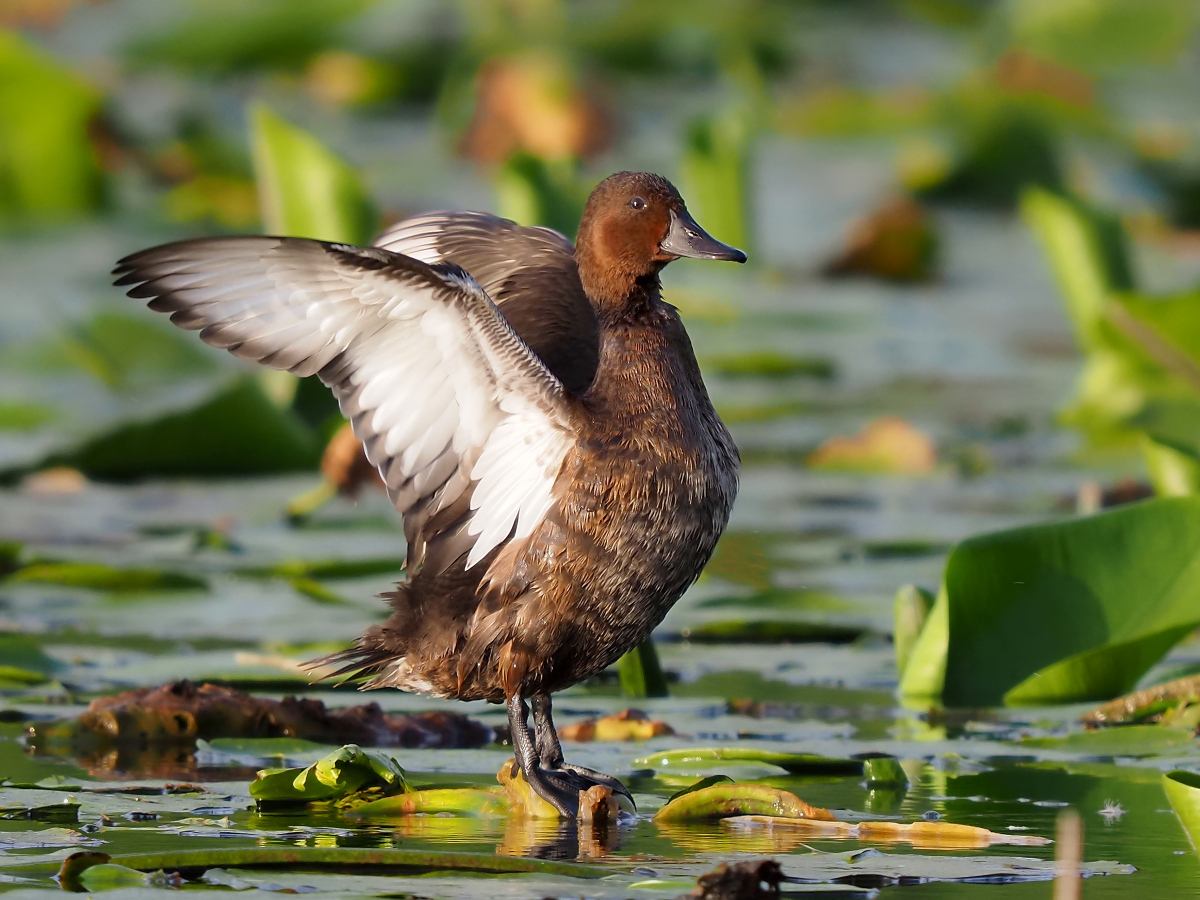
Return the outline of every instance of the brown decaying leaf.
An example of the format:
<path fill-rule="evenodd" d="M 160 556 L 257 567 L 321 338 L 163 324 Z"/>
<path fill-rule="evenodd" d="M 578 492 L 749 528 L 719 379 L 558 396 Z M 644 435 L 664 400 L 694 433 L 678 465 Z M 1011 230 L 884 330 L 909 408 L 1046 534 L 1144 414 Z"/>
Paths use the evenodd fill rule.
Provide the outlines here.
<path fill-rule="evenodd" d="M 857 435 L 851 437 L 837 436 L 829 439 L 807 457 L 806 463 L 810 468 L 832 470 L 902 474 L 926 474 L 935 468 L 937 461 L 937 449 L 932 439 L 898 416 L 885 416 L 871 422 Z"/>
<path fill-rule="evenodd" d="M 580 86 L 562 61 L 551 55 L 531 54 L 518 58 L 489 60 L 479 70 L 473 116 L 460 143 L 460 153 L 483 164 L 501 163 L 517 152 L 525 152 L 549 160 L 587 158 L 605 149 L 613 138 L 611 116 L 594 91 Z"/>
<path fill-rule="evenodd" d="M 0 27 L 10 28 L 14 29 L 28 27 L 48 30 L 60 24 L 73 8 L 83 2 L 98 2 L 98 0 L 5 0 L 0 5 Z"/>
<path fill-rule="evenodd" d="M 699 878 L 695 889 L 684 896 L 689 900 L 773 900 L 780 897 L 780 883 L 783 877 L 781 866 L 776 860 L 747 860 L 731 864 L 722 863 L 713 871 Z"/>
<path fill-rule="evenodd" d="M 782 838 L 777 852 L 786 852 L 813 838 L 847 839 L 870 843 L 907 843 L 918 849 L 978 849 L 998 845 L 1041 846 L 1050 843 L 1049 839 L 1035 835 L 995 833 L 979 827 L 945 822 L 926 822 L 902 823 L 886 821 L 847 822 L 843 821 L 751 815 L 722 819 L 722 826 L 740 831 L 773 833 Z M 790 845 L 789 837 L 796 841 Z"/>
<path fill-rule="evenodd" d="M 1087 108 L 1093 104 L 1095 96 L 1095 85 L 1089 77 L 1077 71 L 1038 57 L 1026 51 L 1014 49 L 1006 52 L 997 59 L 993 72 L 996 84 L 1002 89 L 1014 94 L 1039 94 L 1076 107 Z"/>
<path fill-rule="evenodd" d="M 464 715 L 438 711 L 411 715 L 386 713 L 375 703 L 333 710 L 315 699 L 290 697 L 277 701 L 253 696 L 225 687 L 209 684 L 196 685 L 185 680 L 153 688 L 142 688 L 93 701 L 77 722 L 77 734 L 107 744 L 167 745 L 192 744 L 197 738 L 246 737 L 296 737 L 323 743 L 356 743 L 363 746 L 396 747 L 476 748 L 492 743 L 494 730 Z"/>
<path fill-rule="evenodd" d="M 637 741 L 659 736 L 676 734 L 674 730 L 666 723 L 660 720 L 651 720 L 644 711 L 634 709 L 628 709 L 621 712 L 598 719 L 590 719 L 568 725 L 559 729 L 559 735 L 562 739 L 575 742 L 608 741 Z"/>
<path fill-rule="evenodd" d="M 362 444 L 354 434 L 348 421 L 336 432 L 327 445 L 321 459 L 320 470 L 325 479 L 336 486 L 340 494 L 352 498 L 356 496 L 362 487 L 366 486 L 382 490 L 384 486 L 377 469 L 367 459 Z"/>
<path fill-rule="evenodd" d="M 823 268 L 826 276 L 859 275 L 873 276 L 891 281 L 913 282 L 930 280 L 935 274 L 938 241 L 934 223 L 926 211 L 910 197 L 896 197 L 889 200 L 866 217 L 854 223 L 847 235 L 844 249 Z"/>
<path fill-rule="evenodd" d="M 64 465 L 41 470 L 28 476 L 21 481 L 20 487 L 23 493 L 35 495 L 62 495 L 80 493 L 88 487 L 88 479 L 76 469 Z"/>

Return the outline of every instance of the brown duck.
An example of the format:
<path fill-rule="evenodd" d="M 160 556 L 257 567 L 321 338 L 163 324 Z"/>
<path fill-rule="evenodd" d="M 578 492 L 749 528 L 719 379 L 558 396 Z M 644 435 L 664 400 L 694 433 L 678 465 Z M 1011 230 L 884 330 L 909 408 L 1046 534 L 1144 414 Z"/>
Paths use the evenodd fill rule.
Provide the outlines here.
<path fill-rule="evenodd" d="M 398 223 L 369 248 L 284 237 L 240 237 L 188 240 L 141 251 L 119 262 L 116 282 L 213 346 L 301 376 L 317 374 L 334 392 L 403 517 L 409 575 L 389 596 L 392 615 L 343 652 L 316 662 L 368 677 L 365 688 L 393 687 L 442 697 L 507 703 L 517 764 L 532 787 L 567 817 L 577 814 L 579 791 L 599 782 L 629 796 L 617 779 L 565 763 L 551 717 L 551 693 L 597 674 L 646 637 L 703 569 L 726 525 L 737 488 L 738 451 L 710 401 L 678 311 L 661 299 L 660 270 L 679 256 L 745 262 L 745 254 L 712 238 L 691 218 L 676 188 L 658 175 L 624 172 L 600 182 L 587 203 L 574 247 L 562 234 L 477 213 L 432 213 Z"/>

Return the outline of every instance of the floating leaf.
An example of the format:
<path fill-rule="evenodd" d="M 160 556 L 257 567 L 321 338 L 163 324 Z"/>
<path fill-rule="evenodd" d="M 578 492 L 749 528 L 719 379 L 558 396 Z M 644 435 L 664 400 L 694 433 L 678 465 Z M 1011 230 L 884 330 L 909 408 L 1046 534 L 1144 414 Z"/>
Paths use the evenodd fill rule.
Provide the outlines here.
<path fill-rule="evenodd" d="M 662 720 L 651 720 L 643 711 L 630 709 L 616 714 L 596 719 L 591 719 L 561 727 L 558 731 L 561 739 L 578 742 L 603 741 L 630 741 L 647 740 L 654 737 L 675 734 L 674 730 Z"/>
<path fill-rule="evenodd" d="M 713 372 L 731 378 L 752 377 L 778 379 L 801 377 L 829 379 L 835 375 L 835 366 L 831 360 L 823 357 L 801 357 L 789 356 L 773 351 L 761 350 L 735 355 L 704 358 L 703 365 L 705 372 Z"/>
<path fill-rule="evenodd" d="M 800 642 L 845 644 L 862 638 L 868 629 L 864 626 L 781 620 L 726 620 L 701 624 L 689 628 L 684 636 L 689 641 L 700 643 L 783 643 Z"/>
<path fill-rule="evenodd" d="M 30 431 L 55 418 L 56 413 L 48 407 L 31 405 L 26 403 L 6 401 L 0 401 L 0 430 L 19 431 Z"/>
<path fill-rule="evenodd" d="M 450 788 L 414 790 L 402 794 L 373 801 L 345 812 L 346 817 L 354 819 L 390 817 L 420 814 L 480 817 L 505 815 L 509 808 L 508 797 L 504 788 Z"/>
<path fill-rule="evenodd" d="M 90 440 L 75 451 L 53 457 L 46 464 L 71 464 L 90 477 L 115 479 L 187 475 L 233 475 L 315 469 L 321 452 L 313 434 L 291 413 L 271 403 L 255 379 L 243 377 L 224 388 L 198 407 L 145 422 L 128 423 Z"/>
<path fill-rule="evenodd" d="M 745 815 L 783 816 L 788 818 L 833 820 L 832 814 L 827 810 L 811 806 L 792 793 L 760 784 L 721 783 L 687 793 L 677 797 L 662 807 L 654 817 L 654 822 L 663 823 L 717 819 Z"/>
<path fill-rule="evenodd" d="M 733 778 L 727 775 L 721 774 L 717 774 L 704 777 L 693 784 L 677 792 L 669 797 L 667 802 L 669 803 L 682 796 L 720 784 L 731 784 L 735 783 Z"/>
<path fill-rule="evenodd" d="M 538 820 L 559 820 L 561 816 L 557 809 L 534 791 L 525 779 L 522 771 L 516 768 L 514 759 L 509 759 L 501 767 L 497 775 L 497 779 L 505 791 L 511 811 L 520 818 Z"/>
<path fill-rule="evenodd" d="M 1003 702 L 1042 703 L 1104 699 L 1128 691 L 1163 652 L 1197 626 L 1196 598 L 1200 595 L 1200 498 L 1169 498 L 1144 501 L 1086 518 L 1026 527 L 968 539 L 953 550 L 946 565 L 945 585 L 913 649 L 899 687 L 906 695 L 939 696 L 949 705 L 978 706 Z"/>
<path fill-rule="evenodd" d="M 659 661 L 653 639 L 647 638 L 636 647 L 622 656 L 617 663 L 622 694 L 627 697 L 648 698 L 666 697 L 669 693 L 666 679 Z"/>
<path fill-rule="evenodd" d="M 894 416 L 885 416 L 870 423 L 857 435 L 850 437 L 832 437 L 807 457 L 806 464 L 813 469 L 870 473 L 925 474 L 933 470 L 937 462 L 937 447 L 929 437 L 901 418 Z"/>
<path fill-rule="evenodd" d="M 939 239 L 933 220 L 918 203 L 906 197 L 892 199 L 863 219 L 855 223 L 847 236 L 845 248 L 825 266 L 824 271 L 828 276 L 863 275 L 899 282 L 917 282 L 931 280 L 936 274 L 939 252 Z"/>
<path fill-rule="evenodd" d="M 250 785 L 250 796 L 261 802 L 312 802 L 339 799 L 374 786 L 379 787 L 390 793 L 399 793 L 407 790 L 404 771 L 394 759 L 379 751 L 364 750 L 352 744 L 338 749 L 308 767 L 277 770 L 262 770 Z"/>
<path fill-rule="evenodd" d="M 318 603 L 329 605 L 349 605 L 350 601 L 341 595 L 317 581 L 310 578 L 300 577 L 292 577 L 287 580 L 289 585 L 298 593 Z"/>
<path fill-rule="evenodd" d="M 789 818 L 758 814 L 725 818 L 722 823 L 724 827 L 742 832 L 763 830 L 790 832 L 803 839 L 820 838 L 848 839 L 871 843 L 909 843 L 920 849 L 962 850 L 983 848 L 995 845 L 1041 846 L 1051 843 L 1049 839 L 1035 835 L 996 833 L 980 827 L 938 821 L 906 823 L 883 821 L 846 822 L 811 818 Z"/>
<path fill-rule="evenodd" d="M 213 868 L 345 868 L 388 867 L 422 872 L 457 871 L 488 873 L 540 873 L 587 879 L 599 879 L 611 873 L 603 866 L 482 853 L 396 849 L 372 849 L 337 847 L 280 846 L 222 849 L 177 850 L 158 853 L 125 854 L 109 857 L 112 863 L 143 871 L 171 870 L 203 870 Z M 50 865 L 32 862 L 28 865 L 8 868 L 7 873 L 53 871 L 60 865 L 56 862 Z"/>
<path fill-rule="evenodd" d="M 285 560 L 270 566 L 240 568 L 234 571 L 241 575 L 257 577 L 299 578 L 320 580 L 327 579 L 350 579 L 402 572 L 405 564 L 403 556 L 398 554 L 394 556 L 363 559 L 304 560 L 296 559 Z"/>
<path fill-rule="evenodd" d="M 9 577 L 9 582 L 49 584 L 71 587 L 79 587 L 114 592 L 143 592 L 189 590 L 206 590 L 209 584 L 203 579 L 182 573 L 156 569 L 124 569 L 96 563 L 64 563 L 37 563 L 21 568 Z"/>
<path fill-rule="evenodd" d="M 1019 746 L 1045 750 L 1054 750 L 1098 756 L 1146 757 L 1176 753 L 1184 748 L 1195 746 L 1195 738 L 1191 731 L 1159 725 L 1131 725 L 1119 727 L 1080 732 L 1061 737 L 1026 738 L 1018 742 Z"/>
<path fill-rule="evenodd" d="M 749 747 L 727 747 L 723 748 L 689 748 L 663 751 L 634 760 L 632 764 L 635 768 L 683 768 L 694 769 L 699 765 L 714 763 L 762 763 L 782 768 L 793 774 L 834 774 L 861 775 L 863 771 L 862 760 L 829 758 L 816 755 L 765 750 Z"/>
<path fill-rule="evenodd" d="M 35 678 L 39 678 L 51 676 L 64 667 L 62 664 L 45 653 L 38 639 L 29 635 L 10 633 L 0 633 L 0 657 L 4 662 L 4 666 L 0 667 L 0 673 L 9 668 L 14 672 L 25 672 Z M 19 680 L 26 676 L 14 676 Z"/>

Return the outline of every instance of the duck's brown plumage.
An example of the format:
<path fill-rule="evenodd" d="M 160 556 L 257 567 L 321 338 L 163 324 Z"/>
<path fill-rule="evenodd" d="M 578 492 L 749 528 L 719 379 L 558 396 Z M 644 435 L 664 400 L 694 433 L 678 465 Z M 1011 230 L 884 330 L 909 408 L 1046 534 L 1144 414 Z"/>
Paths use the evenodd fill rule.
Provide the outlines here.
<path fill-rule="evenodd" d="M 659 176 L 622 172 L 599 184 L 587 205 L 575 248 L 563 235 L 477 213 L 433 213 L 398 224 L 367 249 L 289 238 L 234 238 L 178 242 L 127 257 L 118 265 L 119 283 L 213 345 L 297 374 L 318 374 L 333 390 L 404 519 L 409 575 L 388 597 L 394 612 L 347 651 L 322 661 L 370 677 L 367 687 L 390 686 L 464 699 L 506 700 L 518 735 L 525 733 L 523 697 L 534 698 L 537 741 L 518 740 L 518 758 L 535 788 L 569 815 L 574 786 L 616 781 L 563 764 L 549 717 L 549 693 L 596 674 L 648 635 L 706 564 L 727 521 L 737 488 L 738 452 L 709 399 L 678 311 L 661 300 L 660 269 L 677 256 L 744 260 L 744 255 L 711 239 L 693 222 L 676 190 Z"/>

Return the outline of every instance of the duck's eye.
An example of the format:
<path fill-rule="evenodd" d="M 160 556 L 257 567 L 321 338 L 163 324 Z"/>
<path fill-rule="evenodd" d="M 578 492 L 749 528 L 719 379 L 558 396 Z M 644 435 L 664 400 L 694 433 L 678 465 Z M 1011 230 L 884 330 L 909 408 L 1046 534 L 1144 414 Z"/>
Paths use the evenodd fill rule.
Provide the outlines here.
<path fill-rule="evenodd" d="M 635 210 L 641 210 L 645 208 L 646 202 L 641 196 L 632 198 L 629 202 L 630 207 Z"/>

